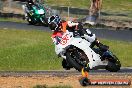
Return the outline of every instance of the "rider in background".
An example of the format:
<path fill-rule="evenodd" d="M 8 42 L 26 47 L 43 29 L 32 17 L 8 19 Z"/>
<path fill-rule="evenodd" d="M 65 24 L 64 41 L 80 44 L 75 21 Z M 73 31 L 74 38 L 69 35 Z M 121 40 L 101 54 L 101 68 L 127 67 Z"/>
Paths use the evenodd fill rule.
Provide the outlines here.
<path fill-rule="evenodd" d="M 26 4 L 29 10 L 31 10 L 33 5 L 35 5 L 34 1 L 32 0 L 27 0 L 27 4 Z"/>
<path fill-rule="evenodd" d="M 40 1 L 38 0 L 27 0 L 27 5 L 29 10 L 31 10 L 33 5 L 37 7 L 39 7 Z"/>
<path fill-rule="evenodd" d="M 33 3 L 36 3 L 32 0 L 26 0 L 26 4 L 24 5 L 22 5 L 22 7 L 24 11 L 25 15 L 24 13 L 25 17 L 26 20 L 27 17 L 27 13 L 31 11 L 29 10 L 31 10 L 33 5 L 36 5 Z"/>
<path fill-rule="evenodd" d="M 32 12 L 32 7 L 34 6 L 39 7 L 39 1 L 37 0 L 26 0 L 26 4 L 24 5 L 22 5 L 23 10 L 24 10 L 25 15 L 25 19 L 27 16 L 27 12 L 28 14 L 31 10 Z"/>

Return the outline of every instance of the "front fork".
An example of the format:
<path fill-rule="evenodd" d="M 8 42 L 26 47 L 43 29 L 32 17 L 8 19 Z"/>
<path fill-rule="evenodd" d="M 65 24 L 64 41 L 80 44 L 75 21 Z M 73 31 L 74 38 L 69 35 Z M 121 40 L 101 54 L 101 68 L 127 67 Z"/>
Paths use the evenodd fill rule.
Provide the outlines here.
<path fill-rule="evenodd" d="M 46 23 L 45 16 L 44 15 L 46 14 L 44 14 L 40 16 L 40 20 L 42 23 Z M 43 18 L 45 19 L 42 19 Z"/>
<path fill-rule="evenodd" d="M 43 17 L 40 17 L 40 21 L 43 23 L 44 23 L 43 19 L 41 18 Z"/>

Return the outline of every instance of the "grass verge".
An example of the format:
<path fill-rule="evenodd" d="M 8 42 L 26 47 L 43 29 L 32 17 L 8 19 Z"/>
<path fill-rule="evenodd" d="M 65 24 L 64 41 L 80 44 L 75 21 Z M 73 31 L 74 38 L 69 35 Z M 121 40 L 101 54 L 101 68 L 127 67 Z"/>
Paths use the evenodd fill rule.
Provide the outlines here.
<path fill-rule="evenodd" d="M 124 19 L 125 17 L 125 21 L 127 19 L 131 19 L 132 17 L 132 0 L 103 0 L 102 4 L 102 8 L 101 12 L 104 12 L 109 14 L 113 14 L 114 15 L 112 16 L 108 15 L 108 16 L 104 16 L 108 18 L 109 17 L 111 19 L 112 19 L 114 18 L 112 17 L 117 15 L 117 17 L 121 19 L 123 18 Z M 44 0 L 46 4 L 53 6 L 64 6 L 68 7 L 67 6 L 71 7 L 82 8 L 89 9 L 90 5 L 90 0 L 46 0 L 46 1 Z M 78 14 L 81 14 L 81 12 L 79 13 L 78 11 Z"/>
<path fill-rule="evenodd" d="M 20 30 L 0 30 L 0 65 L 0 70 L 50 70 L 61 69 L 60 59 L 58 59 L 54 52 L 54 47 L 51 40 L 50 35 L 51 35 L 50 33 L 46 33 L 42 31 L 30 30 L 32 31 Z"/>
<path fill-rule="evenodd" d="M 26 21 L 20 18 L 0 18 L 0 21 L 4 21 L 15 22 L 26 23 Z"/>
<path fill-rule="evenodd" d="M 54 46 L 50 37 L 51 35 L 51 33 L 42 31 L 40 30 L 17 30 L 13 29 L 11 30 L 5 29 L 1 29 L 0 32 L 0 70 L 8 70 L 13 71 L 13 70 L 17 71 L 17 70 L 21 71 L 42 70 L 57 70 L 62 69 L 61 62 L 62 59 L 58 58 L 54 51 Z M 105 44 L 110 46 L 110 50 L 118 56 L 122 64 L 122 66 L 132 66 L 132 46 L 132 42 L 128 42 L 109 40 L 101 39 L 101 41 Z"/>
<path fill-rule="evenodd" d="M 132 11 L 131 7 L 132 9 L 132 1 L 130 0 L 104 0 L 102 3 L 103 9 L 102 7 L 103 10 L 112 11 Z M 63 6 L 77 7 L 80 8 L 89 8 L 90 6 L 90 0 L 89 1 L 87 0 L 46 0 L 45 3 L 50 5 Z"/>
<path fill-rule="evenodd" d="M 132 67 L 132 63 L 131 65 L 132 61 L 132 54 L 131 56 L 132 52 L 132 42 L 126 42 L 120 41 L 110 40 L 102 39 L 101 41 L 105 44 L 110 46 L 110 50 L 118 57 L 121 62 L 122 66 L 127 67 Z"/>
<path fill-rule="evenodd" d="M 71 86 L 65 85 L 61 85 L 57 86 L 59 85 L 49 87 L 46 85 L 37 85 L 32 88 L 73 88 Z"/>

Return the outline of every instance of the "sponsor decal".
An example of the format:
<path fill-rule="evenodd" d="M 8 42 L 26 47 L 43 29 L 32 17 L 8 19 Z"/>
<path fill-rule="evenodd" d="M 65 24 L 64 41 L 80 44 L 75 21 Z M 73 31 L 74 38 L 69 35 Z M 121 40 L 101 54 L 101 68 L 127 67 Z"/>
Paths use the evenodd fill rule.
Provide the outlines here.
<path fill-rule="evenodd" d="M 131 85 L 131 81 L 127 79 L 110 79 L 112 80 L 108 79 L 104 79 L 106 80 L 101 79 L 99 80 L 90 80 L 89 86 L 90 85 Z"/>
<path fill-rule="evenodd" d="M 67 43 L 69 39 L 68 34 L 64 36 L 60 42 L 60 44 L 64 45 L 67 44 Z"/>
<path fill-rule="evenodd" d="M 89 80 L 92 82 L 89 84 L 94 85 L 130 85 L 131 83 L 131 81 L 126 79 L 117 79 L 113 80 L 115 79 L 111 80 L 109 79 L 107 80 Z"/>

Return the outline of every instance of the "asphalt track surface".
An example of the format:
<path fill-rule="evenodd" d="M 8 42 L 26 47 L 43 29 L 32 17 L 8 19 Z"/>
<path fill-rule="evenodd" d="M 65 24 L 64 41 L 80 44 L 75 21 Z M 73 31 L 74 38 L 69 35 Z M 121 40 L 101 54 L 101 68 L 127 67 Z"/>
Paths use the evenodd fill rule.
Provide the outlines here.
<path fill-rule="evenodd" d="M 78 70 L 72 69 L 70 70 L 54 70 L 50 71 L 52 70 L 48 71 L 0 71 L 0 76 L 4 77 L 13 76 L 19 77 L 20 75 L 20 77 L 23 76 L 37 76 L 48 75 L 62 77 L 70 75 L 81 75 L 81 72 L 76 71 Z M 132 68 L 121 68 L 121 70 L 117 72 L 110 72 L 106 70 L 101 69 L 99 70 L 90 70 L 89 74 L 92 75 L 107 75 L 105 76 L 110 75 L 113 76 L 111 75 L 117 76 L 128 75 L 132 75 Z"/>
<path fill-rule="evenodd" d="M 132 31 L 130 30 L 114 30 L 100 29 L 91 29 L 91 31 L 95 34 L 97 34 L 95 35 L 99 38 L 109 39 L 116 40 L 127 41 L 132 42 Z M 0 28 L 9 29 L 13 29 L 28 30 L 33 30 L 31 29 L 37 30 L 41 30 L 51 32 L 51 31 L 48 27 L 40 26 L 28 25 L 27 23 L 23 23 L 11 22 L 0 22 Z"/>
<path fill-rule="evenodd" d="M 69 71 L 65 71 L 66 70 L 62 71 L 0 71 L 0 76 L 24 76 L 39 75 L 48 75 L 63 76 L 71 74 L 76 75 L 80 75 L 80 72 L 73 70 Z M 131 41 L 132 43 L 132 31 L 128 30 L 123 31 L 123 30 L 114 31 L 114 30 L 98 29 L 91 29 L 92 32 L 96 34 L 97 37 L 107 39 L 119 40 L 124 41 Z M 13 29 L 28 30 L 41 30 L 49 32 L 51 32 L 49 28 L 48 27 L 40 26 L 29 25 L 26 23 L 9 22 L 0 22 L 0 28 L 5 29 Z M 95 75 L 93 74 L 98 75 L 96 74 L 105 75 L 122 75 L 126 74 L 128 75 L 132 75 L 132 68 L 120 68 L 122 69 L 118 72 L 111 72 L 104 70 L 92 70 L 91 69 L 90 74 Z"/>

